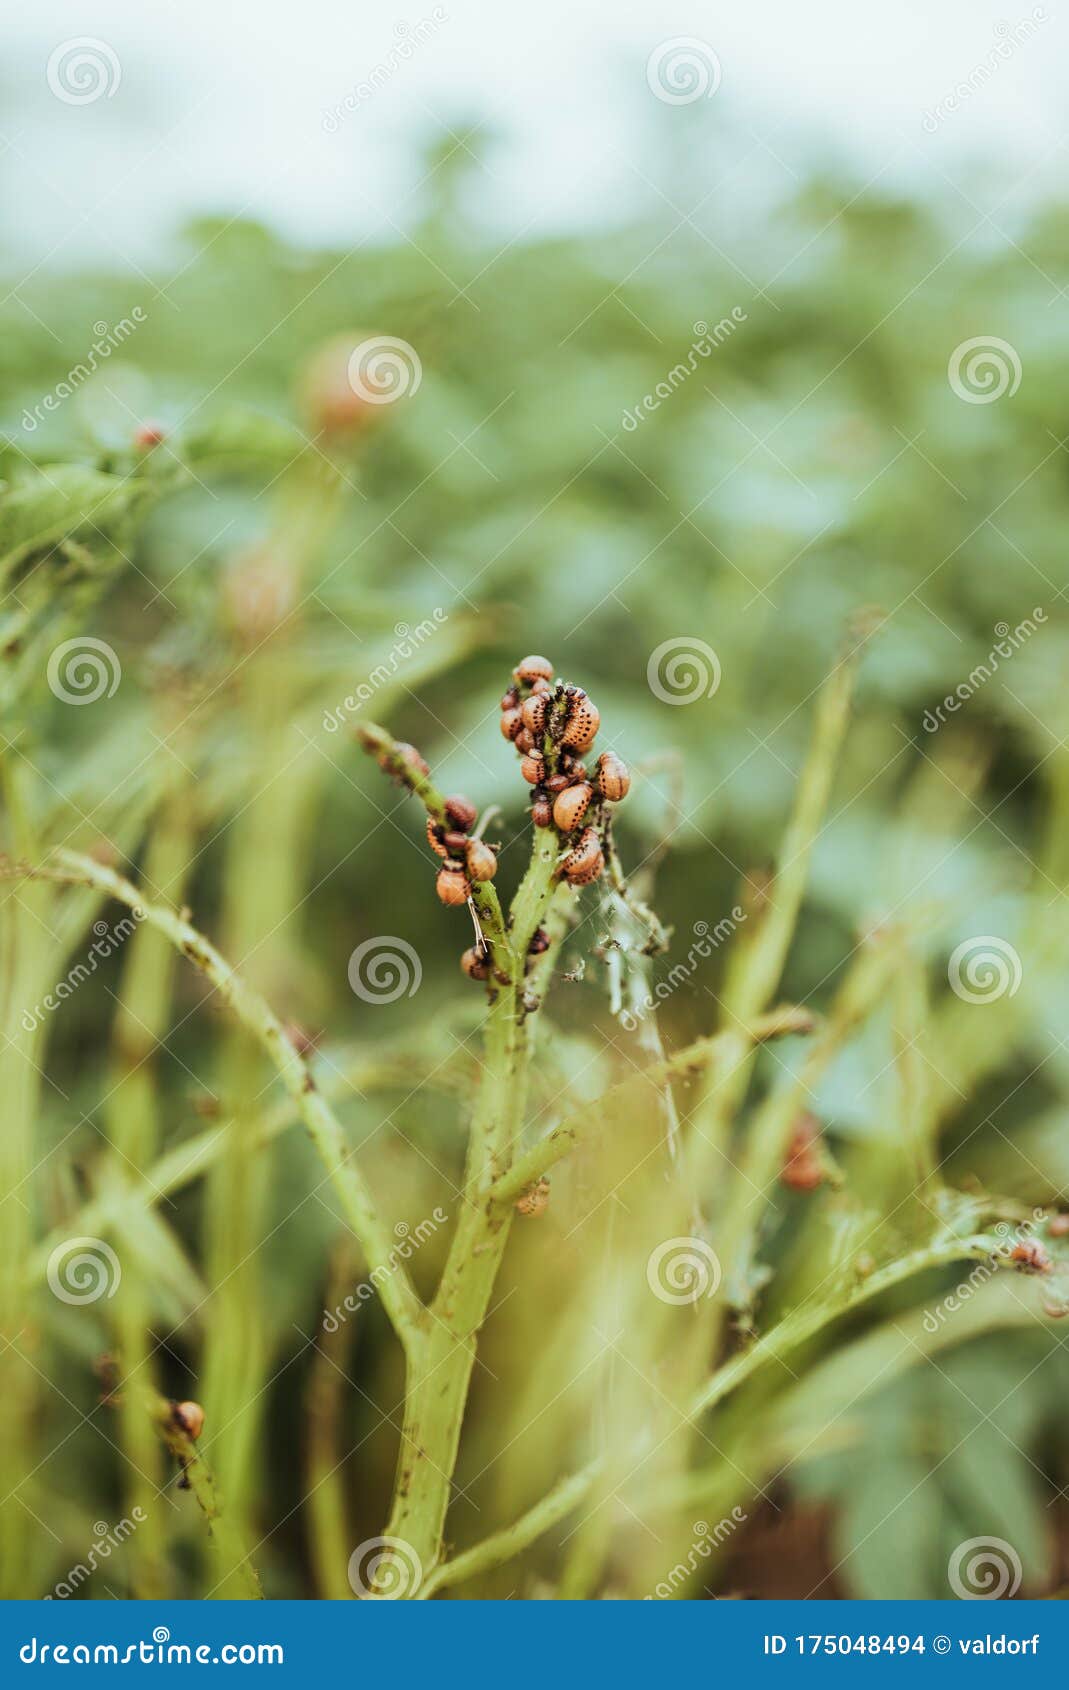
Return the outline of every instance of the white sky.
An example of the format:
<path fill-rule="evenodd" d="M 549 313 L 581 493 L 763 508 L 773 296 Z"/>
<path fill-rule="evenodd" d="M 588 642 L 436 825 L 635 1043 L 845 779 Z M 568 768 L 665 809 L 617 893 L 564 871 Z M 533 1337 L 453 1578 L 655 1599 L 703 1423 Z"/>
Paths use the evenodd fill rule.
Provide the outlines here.
<path fill-rule="evenodd" d="M 614 215 L 639 191 L 644 124 L 691 117 L 655 100 L 646 85 L 647 55 L 668 36 L 692 36 L 714 48 L 723 68 L 720 89 L 701 109 L 704 121 L 740 136 L 751 165 L 790 181 L 783 167 L 818 154 L 846 156 L 865 177 L 878 170 L 937 188 L 978 161 L 995 160 L 1038 189 L 1060 180 L 1069 22 L 1050 0 L 1040 27 L 956 113 L 927 134 L 922 116 L 986 59 L 1003 27 L 1033 15 L 1023 0 L 900 0 L 877 9 L 840 0 L 748 0 L 745 6 L 556 0 L 513 11 L 485 0 L 444 0 L 446 19 L 374 96 L 330 134 L 322 120 L 391 51 L 399 24 L 412 28 L 435 9 L 423 0 L 366 10 L 342 0 L 106 0 L 37 0 L 6 21 L 4 153 L 0 161 L 0 190 L 18 241 L 55 264 L 76 261 L 87 252 L 150 250 L 187 212 L 249 210 L 304 238 L 337 240 L 411 216 L 412 142 L 420 133 L 440 136 L 466 115 L 486 118 L 500 135 L 485 212 L 506 228 L 582 223 Z M 82 35 L 106 41 L 122 67 L 114 96 L 69 106 L 49 92 L 45 66 L 56 45 Z"/>

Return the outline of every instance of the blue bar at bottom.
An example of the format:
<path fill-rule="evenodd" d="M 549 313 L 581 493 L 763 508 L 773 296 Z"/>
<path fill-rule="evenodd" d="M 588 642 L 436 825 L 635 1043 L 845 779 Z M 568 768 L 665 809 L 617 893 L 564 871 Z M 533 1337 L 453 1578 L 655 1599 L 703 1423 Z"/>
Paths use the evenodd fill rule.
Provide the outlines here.
<path fill-rule="evenodd" d="M 624 1603 L 414 1602 L 74 1602 L 16 1601 L 0 1605 L 0 1679 L 5 1685 L 150 1673 L 160 1682 L 266 1675 L 272 1683 L 307 1682 L 310 1673 L 337 1670 L 347 1683 L 361 1684 L 400 1672 L 422 1683 L 475 1686 L 499 1679 L 515 1690 L 610 1682 L 616 1687 L 664 1679 L 704 1685 L 726 1672 L 743 1673 L 744 1690 L 817 1678 L 855 1682 L 866 1676 L 913 1685 L 920 1679 L 943 1683 L 968 1674 L 969 1682 L 1059 1670 L 1069 1650 L 1069 1617 L 1061 1602 L 967 1600 L 928 1602 L 644 1602 Z"/>

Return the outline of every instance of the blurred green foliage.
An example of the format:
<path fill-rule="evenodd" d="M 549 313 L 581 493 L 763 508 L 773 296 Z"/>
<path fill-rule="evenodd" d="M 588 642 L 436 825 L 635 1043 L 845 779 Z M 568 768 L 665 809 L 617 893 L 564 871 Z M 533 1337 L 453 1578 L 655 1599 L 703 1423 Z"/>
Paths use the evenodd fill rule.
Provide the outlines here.
<path fill-rule="evenodd" d="M 518 878 L 526 796 L 496 725 L 497 696 L 519 653 L 542 650 L 597 698 L 610 743 L 644 774 L 620 823 L 624 858 L 637 863 L 676 819 L 656 901 L 685 955 L 695 923 L 722 920 L 769 863 L 783 829 L 818 687 L 858 609 L 881 609 L 784 991 L 822 1009 L 863 929 L 910 921 L 928 1010 L 918 1031 L 924 1106 L 936 1119 L 952 1185 L 1057 1205 L 1066 1176 L 1065 913 L 1069 872 L 1066 665 L 1067 367 L 1051 285 L 1069 255 L 1064 209 L 1039 210 L 1013 246 L 969 230 L 959 209 L 889 199 L 830 178 L 811 182 L 762 226 L 736 233 L 706 211 L 690 223 L 666 206 L 598 235 L 491 241 L 466 214 L 465 165 L 439 158 L 435 202 L 403 242 L 342 252 L 295 251 L 257 224 L 206 220 L 185 231 L 180 259 L 155 274 L 39 274 L 1 307 L 5 756 L 32 783 L 30 837 L 89 849 L 105 837 L 139 861 L 147 822 L 163 799 L 188 809 L 197 841 L 185 896 L 203 929 L 234 943 L 279 1012 L 317 1034 L 328 1066 L 364 1038 L 400 1067 L 387 1096 L 348 1094 L 344 1118 L 399 1215 L 416 1225 L 460 1171 L 476 1010 L 456 970 L 465 921 L 436 903 L 418 822 L 324 718 L 384 663 L 369 711 L 421 748 L 443 786 L 504 807 L 502 882 Z M 784 1445 L 787 1486 L 831 1506 L 828 1564 L 847 1593 L 942 1596 L 953 1543 L 994 1531 L 1017 1545 L 1032 1590 L 1053 1577 L 1046 1503 L 1066 1479 L 1060 1345 L 1022 1302 L 943 1334 L 948 1353 L 867 1388 L 842 1449 Z M 296 1507 L 310 1353 L 337 1227 L 305 1144 L 279 1138 L 250 1219 L 258 1350 L 256 1513 L 271 1594 L 316 1589 Z M 891 1213 L 903 1123 L 889 1012 L 873 1018 L 825 1079 L 819 1109 L 847 1183 L 810 1197 L 781 1192 L 765 1254 L 786 1271 L 771 1296 L 787 1308 Z M 117 960 L 49 1022 L 32 1166 L 35 1236 L 59 1227 L 100 1180 Z M 99 1518 L 120 1507 L 114 1439 L 99 1428 L 89 1359 L 111 1342 L 105 1313 L 41 1306 L 49 1459 L 33 1483 L 53 1499 L 62 1547 L 34 1540 L 32 1591 L 47 1587 Z M 325 342 L 398 335 L 417 350 L 423 382 L 346 444 L 315 435 L 301 376 Z M 202 1197 L 190 1187 L 166 1213 L 188 1256 L 172 1261 L 150 1231 L 140 1252 L 166 1383 L 195 1396 L 205 1324 Z M 615 1075 L 628 1040 L 609 1018 L 587 927 L 564 960 L 586 977 L 565 987 L 537 1104 L 541 1125 Z M 183 1141 L 224 1088 L 215 1026 L 195 979 L 179 972 L 158 1072 L 163 1146 Z M 346 1449 L 364 1440 L 353 1533 L 378 1530 L 388 1493 L 398 1372 L 381 1319 L 361 1313 L 357 1391 L 345 1406 Z M 417 949 L 420 994 L 367 1010 L 346 984 L 349 953 L 385 930 Z M 122 663 L 117 691 L 80 711 L 44 684 L 49 652 L 82 631 L 108 642 Z M 1020 989 L 980 1006 L 949 991 L 947 956 L 974 935 L 997 935 L 1021 957 Z M 679 635 L 707 642 L 722 667 L 717 692 L 676 708 L 647 684 L 650 652 Z M 1009 341 L 1024 372 L 1018 390 L 990 403 L 963 402 L 947 377 L 956 347 L 976 335 Z M 660 1032 L 670 1047 L 714 1027 L 724 954 L 717 950 L 661 1005 Z M 24 418 L 86 357 L 98 323 L 118 324 L 139 306 L 145 321 L 34 428 Z M 1046 620 L 933 734 L 923 720 L 1037 608 Z M 736 327 L 634 428 L 622 420 L 736 307 Z M 441 625 L 399 664 L 390 655 L 436 610 Z M 684 206 L 700 185 L 675 160 L 671 197 Z M 434 1243 L 412 1265 L 418 1281 L 441 1263 Z M 165 430 L 151 451 L 133 443 L 147 421 Z M 494 1413 L 480 1382 L 475 1414 Z"/>

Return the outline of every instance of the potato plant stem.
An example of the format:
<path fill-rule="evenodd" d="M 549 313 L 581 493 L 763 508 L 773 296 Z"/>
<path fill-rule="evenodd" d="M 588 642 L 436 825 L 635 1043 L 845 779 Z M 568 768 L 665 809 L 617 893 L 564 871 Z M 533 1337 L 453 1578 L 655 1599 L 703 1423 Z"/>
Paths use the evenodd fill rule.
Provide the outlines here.
<path fill-rule="evenodd" d="M 160 1144 L 155 1053 L 167 1030 L 176 953 L 159 932 L 144 925 L 127 940 L 113 1031 L 112 1078 L 107 1110 L 108 1131 L 123 1177 L 131 1168 L 141 1175 Z M 124 1475 L 128 1512 L 138 1505 L 147 1517 L 130 1545 L 134 1595 L 145 1599 L 167 1595 L 163 1517 L 151 1505 L 163 1477 L 159 1446 L 137 1400 L 126 1394 L 118 1405 L 120 1441 L 127 1462 Z M 180 785 L 161 805 L 152 830 L 145 859 L 144 877 L 151 886 L 163 889 L 168 897 L 181 901 L 195 844 L 189 793 Z M 151 1289 L 135 1259 L 126 1265 L 114 1307 L 115 1345 L 131 1372 L 143 1374 L 145 1383 L 155 1382 L 157 1370 L 151 1328 Z"/>
<path fill-rule="evenodd" d="M 521 1132 L 526 1107 L 531 1031 L 524 1002 L 526 950 L 555 892 L 556 837 L 547 830 L 538 830 L 530 864 L 513 904 L 510 939 L 512 965 L 509 983 L 496 992 L 488 1016 L 482 1085 L 472 1124 L 464 1204 L 423 1339 L 412 1354 L 396 1489 L 387 1534 L 404 1541 L 418 1556 L 426 1574 L 440 1559 L 453 1475 L 479 1334 L 488 1310 L 512 1220 L 512 1209 L 495 1202 L 490 1195 L 494 1182 L 506 1172 Z"/>
<path fill-rule="evenodd" d="M 383 1304 L 404 1346 L 410 1345 L 424 1311 L 404 1264 L 396 1261 L 395 1236 L 380 1217 L 369 1188 L 353 1160 L 339 1121 L 318 1088 L 308 1065 L 267 1003 L 254 992 L 195 927 L 164 905 L 147 901 L 131 882 L 90 858 L 60 849 L 45 867 L 9 871 L 25 877 L 94 885 L 141 914 L 144 920 L 164 934 L 204 975 L 270 1057 L 307 1130 L 341 1204 L 346 1219 L 364 1251 L 369 1270 L 384 1269 L 378 1281 Z"/>
<path fill-rule="evenodd" d="M 844 1315 L 905 1280 L 923 1272 L 961 1260 L 991 1260 L 998 1244 L 997 1238 L 977 1235 L 952 1240 L 942 1239 L 884 1266 L 855 1288 L 808 1308 L 804 1305 L 786 1316 L 764 1337 L 716 1370 L 695 1392 L 684 1409 L 688 1420 L 694 1422 L 773 1361 L 778 1361 Z M 605 1457 L 598 1457 L 562 1481 L 509 1526 L 439 1566 L 426 1580 L 418 1595 L 425 1598 L 495 1567 L 515 1556 L 586 1499 L 605 1471 Z M 631 1467 L 641 1464 L 647 1451 L 640 1440 L 631 1452 Z"/>
<path fill-rule="evenodd" d="M 238 1531 L 222 1504 L 213 1472 L 200 1453 L 195 1442 L 177 1420 L 173 1404 L 148 1387 L 134 1386 L 133 1393 L 152 1420 L 162 1441 L 179 1464 L 185 1484 L 192 1493 L 206 1522 L 215 1556 L 218 1580 L 210 1595 L 226 1599 L 264 1597 L 259 1577 Z"/>
<path fill-rule="evenodd" d="M 666 1081 L 700 1073 L 716 1074 L 723 1059 L 735 1050 L 737 1034 L 723 1033 L 699 1039 L 619 1083 L 582 1111 L 565 1118 L 553 1131 L 523 1154 L 495 1184 L 492 1190 L 493 1201 L 503 1204 L 514 1202 L 524 1190 L 555 1164 L 599 1135 L 616 1108 L 624 1104 L 641 1085 L 662 1086 Z M 748 1040 L 755 1044 L 792 1033 L 805 1033 L 813 1030 L 814 1016 L 807 1010 L 786 1006 L 756 1018 L 747 1031 Z"/>

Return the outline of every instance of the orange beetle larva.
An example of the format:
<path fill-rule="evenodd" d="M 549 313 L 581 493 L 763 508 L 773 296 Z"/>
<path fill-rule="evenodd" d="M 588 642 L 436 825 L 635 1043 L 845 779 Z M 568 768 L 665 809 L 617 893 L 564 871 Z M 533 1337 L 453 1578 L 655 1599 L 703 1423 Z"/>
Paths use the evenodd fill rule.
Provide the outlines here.
<path fill-rule="evenodd" d="M 587 826 L 583 831 L 574 850 L 570 852 L 561 865 L 560 871 L 572 886 L 582 886 L 590 883 L 599 877 L 604 867 L 604 857 L 596 829 Z"/>
<path fill-rule="evenodd" d="M 617 802 L 626 796 L 630 788 L 630 773 L 625 762 L 614 753 L 606 751 L 599 756 L 596 767 L 596 779 L 599 791 L 604 798 Z"/>
<path fill-rule="evenodd" d="M 454 795 L 445 798 L 444 803 L 446 818 L 452 827 L 466 833 L 476 821 L 477 811 L 476 805 L 464 796 Z"/>
<path fill-rule="evenodd" d="M 555 825 L 562 833 L 571 833 L 579 824 L 586 812 L 593 796 L 593 788 L 587 783 L 582 782 L 567 787 L 556 797 L 553 807 L 553 817 Z"/>
<path fill-rule="evenodd" d="M 205 1421 L 205 1415 L 203 1407 L 195 1401 L 185 1401 L 172 1404 L 172 1416 L 181 1429 L 185 1431 L 189 1437 L 195 1440 L 201 1435 Z"/>
<path fill-rule="evenodd" d="M 583 689 L 575 688 L 570 699 L 568 715 L 562 736 L 563 743 L 581 751 L 588 748 L 597 734 L 600 724 L 600 713 Z"/>
<path fill-rule="evenodd" d="M 524 702 L 521 708 L 525 727 L 536 739 L 543 734 L 548 702 L 548 693 L 532 692 Z"/>
<path fill-rule="evenodd" d="M 503 737 L 510 741 L 514 740 L 523 727 L 523 721 L 521 709 L 517 706 L 503 710 L 500 721 L 501 730 Z"/>
<path fill-rule="evenodd" d="M 460 961 L 462 969 L 470 978 L 478 980 L 485 980 L 489 977 L 490 961 L 489 951 L 473 945 L 462 954 Z"/>
<path fill-rule="evenodd" d="M 544 657 L 537 655 L 531 655 L 526 657 L 515 667 L 514 674 L 517 680 L 531 686 L 535 681 L 542 679 L 548 682 L 553 678 L 554 671 L 551 663 Z"/>
<path fill-rule="evenodd" d="M 497 868 L 497 856 L 493 849 L 482 840 L 471 840 L 468 844 L 466 853 L 467 871 L 473 881 L 485 881 L 493 878 Z"/>
<path fill-rule="evenodd" d="M 449 860 L 439 871 L 436 881 L 436 891 L 441 902 L 448 906 L 465 905 L 470 895 L 470 887 L 467 877 L 459 865 Z"/>

